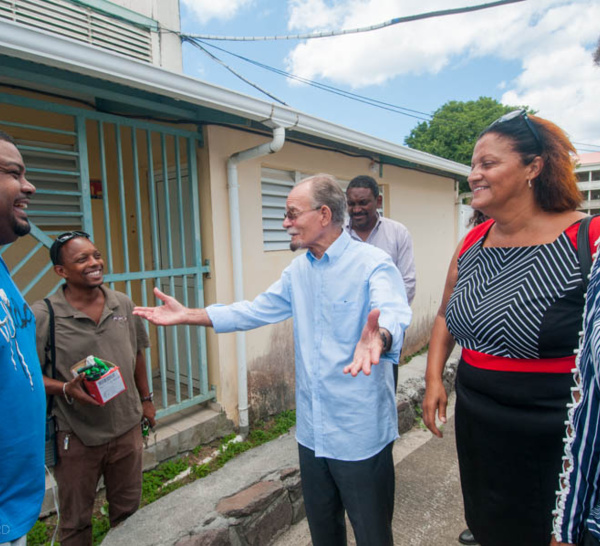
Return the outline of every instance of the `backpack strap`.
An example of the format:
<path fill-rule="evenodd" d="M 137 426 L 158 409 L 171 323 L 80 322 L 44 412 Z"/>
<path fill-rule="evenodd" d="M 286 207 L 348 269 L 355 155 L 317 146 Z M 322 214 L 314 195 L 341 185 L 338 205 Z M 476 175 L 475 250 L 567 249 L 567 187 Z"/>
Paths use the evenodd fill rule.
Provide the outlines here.
<path fill-rule="evenodd" d="M 591 246 L 590 242 L 590 227 L 592 220 L 598 216 L 597 214 L 592 216 L 586 216 L 581 220 L 577 234 L 577 251 L 583 282 L 584 290 L 587 290 L 588 282 L 593 260 L 591 247 L 597 242 L 594 240 Z"/>
<path fill-rule="evenodd" d="M 55 318 L 53 308 L 48 298 L 44 298 L 44 301 L 48 308 L 49 316 L 49 340 L 50 356 L 52 368 L 52 373 L 51 378 L 56 379 L 56 360 L 55 337 Z M 53 406 L 53 395 L 49 395 L 47 403 L 47 414 L 50 414 Z M 46 375 L 46 368 L 48 364 L 47 360 L 44 366 L 44 372 Z"/>
<path fill-rule="evenodd" d="M 489 219 L 484 222 L 478 225 L 471 228 L 464 238 L 462 247 L 459 253 L 459 257 L 486 235 L 494 223 L 494 220 Z"/>

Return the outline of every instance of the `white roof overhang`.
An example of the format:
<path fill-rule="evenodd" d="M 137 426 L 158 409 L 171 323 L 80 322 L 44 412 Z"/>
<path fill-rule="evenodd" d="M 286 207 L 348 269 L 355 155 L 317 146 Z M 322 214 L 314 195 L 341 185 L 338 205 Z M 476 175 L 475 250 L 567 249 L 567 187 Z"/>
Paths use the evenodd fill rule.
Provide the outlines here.
<path fill-rule="evenodd" d="M 73 72 L 157 94 L 188 103 L 243 117 L 254 121 L 282 127 L 377 154 L 384 155 L 425 168 L 452 175 L 467 176 L 470 170 L 467 166 L 375 137 L 310 115 L 286 106 L 279 105 L 255 98 L 184 75 L 66 38 L 60 37 L 15 23 L 0 20 L 0 54 Z"/>

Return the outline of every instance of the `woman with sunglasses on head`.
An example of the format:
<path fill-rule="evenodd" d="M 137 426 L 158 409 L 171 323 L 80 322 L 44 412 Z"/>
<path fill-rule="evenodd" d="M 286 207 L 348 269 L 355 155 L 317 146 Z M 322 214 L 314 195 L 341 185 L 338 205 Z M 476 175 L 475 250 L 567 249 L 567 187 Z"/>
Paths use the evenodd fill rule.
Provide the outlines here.
<path fill-rule="evenodd" d="M 448 273 L 442 303 L 435 319 L 429 349 L 423 410 L 425 423 L 436 436 L 443 435 L 436 425 L 436 413 L 444 423 L 448 398 L 442 383 L 442 370 L 456 341 L 463 348 L 456 381 L 456 439 L 466 520 L 476 542 L 484 546 L 547 546 L 550 542 L 557 477 L 560 471 L 565 426 L 579 332 L 584 301 L 584 283 L 577 248 L 577 233 L 585 214 L 577 211 L 581 201 L 572 156 L 576 152 L 564 132 L 553 123 L 520 110 L 501 117 L 481 133 L 474 148 L 469 184 L 473 193 L 472 206 L 490 219 L 470 230 L 455 252 Z M 600 222 L 592 221 L 589 230 L 591 242 L 600 236 Z"/>

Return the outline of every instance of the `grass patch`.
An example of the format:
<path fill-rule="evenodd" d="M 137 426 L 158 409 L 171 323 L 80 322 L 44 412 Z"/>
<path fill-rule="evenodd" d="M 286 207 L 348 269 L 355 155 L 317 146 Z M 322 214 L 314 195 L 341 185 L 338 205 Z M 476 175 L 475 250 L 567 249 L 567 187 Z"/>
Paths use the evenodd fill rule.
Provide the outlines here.
<path fill-rule="evenodd" d="M 400 365 L 404 365 L 409 363 L 414 357 L 421 355 L 427 352 L 429 347 L 428 348 L 428 344 L 422 348 L 418 351 L 409 355 L 403 356 L 402 357 L 400 361 Z"/>
<path fill-rule="evenodd" d="M 419 428 L 426 431 L 428 430 L 423 420 L 423 412 L 422 407 L 418 405 L 414 407 L 415 415 L 415 421 Z"/>
<path fill-rule="evenodd" d="M 141 507 L 151 503 L 186 484 L 202 478 L 224 466 L 227 462 L 244 452 L 275 439 L 286 433 L 296 424 L 295 410 L 288 410 L 266 421 L 261 421 L 252 426 L 246 441 L 230 443 L 237 435 L 232 434 L 206 445 L 198 445 L 187 455 L 160 464 L 154 469 L 143 474 Z M 56 515 L 42 520 L 38 520 L 27 536 L 28 546 L 44 546 L 49 544 L 56 525 Z M 107 504 L 101 502 L 92 519 L 93 546 L 100 544 L 109 530 L 109 520 L 107 515 Z M 165 484 L 189 468 L 189 475 L 173 483 Z M 219 453 L 209 462 L 202 462 L 216 451 Z"/>

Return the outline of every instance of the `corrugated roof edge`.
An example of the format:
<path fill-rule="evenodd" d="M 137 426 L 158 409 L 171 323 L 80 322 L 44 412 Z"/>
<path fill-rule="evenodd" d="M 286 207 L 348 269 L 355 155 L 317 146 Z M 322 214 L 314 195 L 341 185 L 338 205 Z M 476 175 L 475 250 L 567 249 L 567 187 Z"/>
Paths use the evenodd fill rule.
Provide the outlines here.
<path fill-rule="evenodd" d="M 56 36 L 15 23 L 0 20 L 0 52 L 6 55 L 88 75 L 100 79 L 167 96 L 171 98 L 241 116 L 256 121 L 288 128 L 376 153 L 386 155 L 453 175 L 467 176 L 470 170 L 467 166 L 436 156 L 387 141 L 304 113 L 297 110 L 258 99 L 181 74 L 138 61 L 66 38 Z"/>

